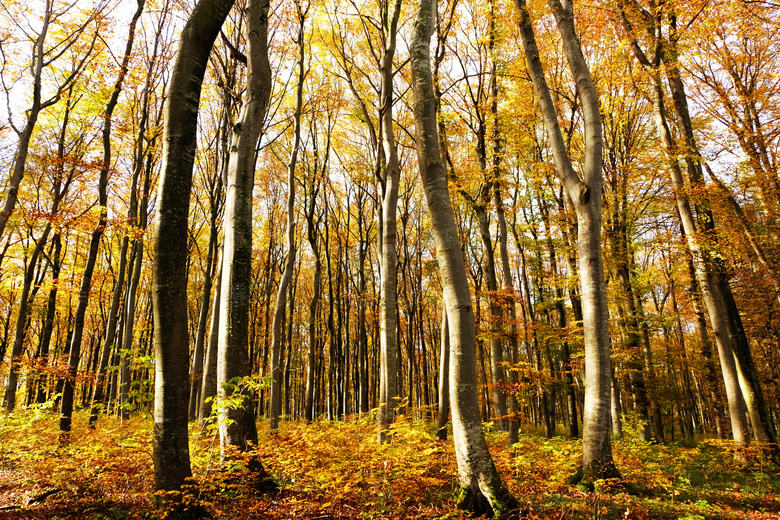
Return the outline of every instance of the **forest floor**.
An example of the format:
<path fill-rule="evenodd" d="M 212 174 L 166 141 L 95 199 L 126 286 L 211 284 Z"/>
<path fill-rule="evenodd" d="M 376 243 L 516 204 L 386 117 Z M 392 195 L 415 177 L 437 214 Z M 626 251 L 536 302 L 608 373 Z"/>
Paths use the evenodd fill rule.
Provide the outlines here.
<path fill-rule="evenodd" d="M 253 488 L 251 475 L 240 461 L 222 465 L 213 430 L 191 427 L 191 450 L 194 477 L 183 498 L 216 519 L 399 519 L 462 518 L 453 505 L 456 465 L 452 444 L 435 440 L 432 426 L 421 422 L 407 422 L 401 419 L 397 424 L 393 444 L 382 446 L 375 443 L 375 425 L 366 419 L 345 422 L 283 423 L 278 435 L 269 436 L 260 423 L 261 436 L 257 453 L 279 488 L 260 492 Z M 566 484 L 576 466 L 581 442 L 560 437 L 549 439 L 524 431 L 513 455 L 505 446 L 506 433 L 488 432 L 488 439 L 501 476 L 524 506 L 527 519 L 780 519 L 780 468 L 765 463 L 756 453 L 747 453 L 747 462 L 736 462 L 729 443 L 708 440 L 692 445 L 650 445 L 628 438 L 613 442 L 614 457 L 623 477 L 623 485 L 601 481 L 593 493 Z M 162 517 L 154 508 L 151 433 L 151 419 L 137 417 L 123 423 L 103 417 L 95 430 L 87 429 L 87 415 L 77 413 L 69 440 L 63 443 L 57 430 L 57 417 L 49 412 L 34 410 L 0 416 L 0 519 L 149 519 Z"/>

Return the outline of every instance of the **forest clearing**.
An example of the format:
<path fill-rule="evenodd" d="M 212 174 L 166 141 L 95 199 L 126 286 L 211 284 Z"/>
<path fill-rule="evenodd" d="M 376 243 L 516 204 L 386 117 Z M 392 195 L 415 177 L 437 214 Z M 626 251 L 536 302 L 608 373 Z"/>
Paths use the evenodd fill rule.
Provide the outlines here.
<path fill-rule="evenodd" d="M 279 487 L 257 491 L 245 467 L 235 462 L 220 464 L 214 433 L 192 427 L 193 478 L 183 490 L 193 512 L 217 519 L 464 519 L 453 498 L 456 485 L 453 445 L 436 439 L 431 423 L 396 421 L 393 444 L 383 446 L 375 442 L 375 423 L 365 418 L 343 422 L 285 423 L 277 435 L 261 434 L 257 453 Z M 752 453 L 747 462 L 734 463 L 731 443 L 714 440 L 653 446 L 630 435 L 614 444 L 614 455 L 624 477 L 621 485 L 602 481 L 593 492 L 566 484 L 576 467 L 580 442 L 562 437 L 547 439 L 542 435 L 521 432 L 519 442 L 511 451 L 505 447 L 505 433 L 492 431 L 487 436 L 500 473 L 520 502 L 527 519 L 737 519 L 770 520 L 780 516 L 780 471 Z M 48 412 L 31 412 L 0 424 L 0 518 L 9 520 L 80 519 L 122 520 L 165 517 L 153 507 L 153 473 L 151 469 L 151 420 L 139 416 L 122 424 L 113 419 L 101 420 L 96 430 L 88 430 L 86 414 L 76 414 L 71 444 L 58 448 L 57 418 Z M 53 490 L 57 492 L 27 504 Z"/>

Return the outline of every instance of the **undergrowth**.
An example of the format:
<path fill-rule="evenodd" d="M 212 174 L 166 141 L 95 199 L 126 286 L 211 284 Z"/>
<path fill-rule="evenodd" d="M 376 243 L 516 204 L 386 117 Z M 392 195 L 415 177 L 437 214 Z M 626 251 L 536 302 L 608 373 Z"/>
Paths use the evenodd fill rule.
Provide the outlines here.
<path fill-rule="evenodd" d="M 452 445 L 435 439 L 433 426 L 422 422 L 396 421 L 391 445 L 377 445 L 375 424 L 366 418 L 343 422 L 283 423 L 277 435 L 267 434 L 261 422 L 259 445 L 250 456 L 260 460 L 275 483 L 275 487 L 259 483 L 257 474 L 239 456 L 224 464 L 219 459 L 219 446 L 212 430 L 191 426 L 192 478 L 182 491 L 182 502 L 188 506 L 189 517 L 288 519 L 461 519 L 454 507 L 456 464 Z M 772 519 L 780 517 L 780 472 L 757 452 L 744 453 L 747 462 L 736 462 L 731 443 L 706 439 L 694 445 L 651 445 L 631 439 L 615 441 L 612 449 L 623 478 L 621 482 L 598 482 L 593 493 L 565 484 L 576 468 L 581 442 L 561 437 L 550 439 L 528 432 L 521 434 L 519 443 L 507 450 L 505 433 L 488 432 L 488 441 L 503 479 L 527 511 L 527 518 L 552 519 Z M 155 519 L 166 515 L 154 507 L 151 434 L 151 421 L 137 417 L 123 423 L 103 417 L 95 430 L 88 429 L 86 415 L 76 414 L 72 433 L 65 439 L 57 430 L 57 416 L 43 410 L 28 410 L 0 416 L 0 519 Z"/>

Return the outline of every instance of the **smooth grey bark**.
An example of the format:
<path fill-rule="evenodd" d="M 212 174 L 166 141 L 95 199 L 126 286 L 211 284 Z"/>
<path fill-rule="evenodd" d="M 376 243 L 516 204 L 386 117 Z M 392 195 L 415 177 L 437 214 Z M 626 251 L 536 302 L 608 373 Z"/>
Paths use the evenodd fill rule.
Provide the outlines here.
<path fill-rule="evenodd" d="M 458 503 L 460 507 L 478 515 L 488 513 L 499 516 L 516 507 L 516 502 L 503 485 L 488 449 L 482 428 L 478 397 L 476 370 L 476 327 L 466 269 L 448 189 L 447 176 L 439 146 L 437 114 L 437 102 L 434 92 L 430 63 L 429 44 L 436 12 L 436 4 L 430 0 L 421 0 L 410 48 L 416 141 L 419 167 L 431 218 L 444 293 L 444 303 L 450 328 L 450 390 L 454 441 L 458 466 L 459 486 Z"/>
<path fill-rule="evenodd" d="M 619 385 L 616 377 L 613 375 L 611 383 L 611 401 L 612 423 L 612 434 L 617 438 L 623 438 L 622 413 L 621 394 Z"/>
<path fill-rule="evenodd" d="M 223 458 L 228 445 L 244 450 L 257 443 L 257 431 L 250 397 L 243 379 L 249 376 L 249 329 L 250 289 L 252 258 L 252 196 L 256 158 L 256 147 L 263 128 L 271 91 L 271 73 L 268 55 L 268 21 L 270 5 L 269 0 L 249 0 L 246 9 L 246 31 L 248 68 L 246 89 L 243 96 L 240 114 L 233 128 L 227 174 L 225 209 L 223 224 L 224 233 L 221 294 L 220 299 L 219 344 L 217 362 L 217 391 L 219 406 L 219 420 L 220 442 Z"/>
<path fill-rule="evenodd" d="M 140 281 L 145 248 L 142 233 L 147 228 L 148 220 L 148 202 L 151 184 L 151 164 L 147 163 L 142 194 L 142 203 L 138 209 L 136 223 L 141 235 L 133 241 L 132 251 L 128 274 L 130 275 L 129 281 L 125 297 L 125 308 L 123 317 L 124 333 L 120 355 L 120 367 L 117 391 L 118 418 L 122 420 L 129 418 L 130 407 L 129 396 L 131 373 L 129 360 L 133 347 L 137 305 L 137 292 Z M 136 352 L 141 355 L 142 349 L 138 348 Z"/>
<path fill-rule="evenodd" d="M 490 20 L 488 50 L 490 61 L 490 116 L 492 124 L 492 163 L 489 168 L 493 202 L 495 206 L 499 237 L 498 236 L 504 286 L 499 294 L 497 279 L 495 296 L 498 306 L 498 312 L 491 311 L 492 316 L 501 320 L 496 326 L 500 335 L 499 339 L 508 339 L 510 350 L 510 362 L 515 365 L 518 361 L 518 346 L 516 334 L 516 314 L 513 283 L 508 253 L 508 235 L 505 215 L 501 193 L 501 165 L 502 151 L 498 112 L 498 77 L 495 53 L 496 34 L 495 21 L 495 2 L 490 0 Z M 499 370 L 494 370 L 494 383 L 501 394 L 496 407 L 500 415 L 499 426 L 509 432 L 508 442 L 509 446 L 517 442 L 519 423 L 515 416 L 518 407 L 515 395 L 500 386 L 506 379 L 506 371 L 504 367 L 504 342 L 500 341 L 491 358 L 492 363 L 494 358 Z M 510 322 L 508 333 L 504 332 L 505 323 L 504 308 L 508 309 Z M 510 383 L 518 383 L 517 371 L 512 370 L 509 375 Z M 510 417 L 506 412 L 513 412 Z"/>
<path fill-rule="evenodd" d="M 696 279 L 695 269 L 689 249 L 686 258 L 690 283 L 688 291 L 696 319 L 696 328 L 699 339 L 700 353 L 704 362 L 704 378 L 706 382 L 712 408 L 716 423 L 717 439 L 724 440 L 727 434 L 727 421 L 722 401 L 722 396 L 718 382 L 716 366 L 712 358 L 712 346 L 708 332 L 704 309 L 702 308 L 701 296 Z M 678 319 L 677 326 L 679 327 L 678 336 L 682 338 L 682 327 Z M 677 308 L 676 299 L 672 291 L 673 305 Z"/>
<path fill-rule="evenodd" d="M 400 168 L 393 126 L 393 80 L 395 75 L 394 60 L 402 0 L 395 0 L 391 12 L 386 6 L 381 13 L 381 27 L 384 47 L 380 65 L 380 110 L 379 133 L 381 140 L 379 151 L 380 159 L 376 170 L 379 183 L 381 204 L 379 211 L 378 240 L 380 285 L 379 298 L 380 391 L 377 418 L 378 427 L 377 440 L 381 443 L 390 441 L 390 427 L 394 418 L 398 385 L 398 368 L 397 261 L 396 241 L 397 235 L 397 209 L 400 178 Z"/>
<path fill-rule="evenodd" d="M 154 324 L 155 380 L 153 454 L 155 477 L 155 489 L 169 491 L 178 489 L 191 474 L 188 437 L 188 381 L 189 337 L 187 323 L 187 265 L 188 215 L 196 141 L 197 119 L 202 83 L 211 50 L 221 26 L 233 5 L 233 0 L 200 0 L 193 10 L 180 35 L 180 47 L 173 66 L 164 117 L 163 165 L 157 194 L 152 283 Z"/>
<path fill-rule="evenodd" d="M 483 248 L 481 266 L 487 287 L 487 294 L 489 315 L 487 326 L 489 333 L 488 342 L 490 349 L 491 392 L 496 425 L 499 430 L 507 431 L 509 427 L 507 412 L 507 397 L 504 386 L 506 379 L 504 364 L 504 314 L 502 305 L 503 295 L 499 294 L 498 279 L 495 258 L 495 247 L 490 224 L 490 202 L 501 203 L 495 197 L 495 191 L 500 181 L 501 146 L 498 125 L 498 89 L 496 63 L 494 50 L 495 44 L 495 15 L 494 2 L 490 0 L 489 5 L 489 20 L 487 54 L 489 70 L 485 75 L 482 70 L 477 76 L 487 76 L 487 86 L 480 79 L 476 88 L 466 81 L 476 122 L 469 125 L 474 134 L 476 156 L 483 177 L 477 194 L 473 197 L 464 189 L 460 190 L 461 195 L 465 198 L 476 215 L 481 243 Z M 488 160 L 488 125 L 492 126 L 492 157 Z M 484 103 L 489 99 L 488 113 L 483 111 Z M 468 77 L 469 72 L 464 68 L 464 76 Z"/>
<path fill-rule="evenodd" d="M 305 75 L 304 16 L 300 9 L 300 5 L 296 3 L 299 19 L 299 29 L 297 38 L 298 56 L 298 74 L 295 109 L 293 114 L 294 132 L 292 147 L 287 167 L 288 178 L 287 219 L 286 229 L 287 239 L 287 253 L 285 267 L 281 277 L 277 294 L 272 330 L 271 365 L 271 375 L 272 379 L 270 395 L 269 420 L 269 429 L 272 433 L 278 430 L 279 418 L 281 411 L 282 376 L 283 376 L 281 360 L 284 338 L 284 322 L 287 303 L 287 298 L 292 277 L 296 252 L 295 239 L 295 173 L 300 146 L 301 134 L 301 116 L 303 100 L 303 87 Z"/>
<path fill-rule="evenodd" d="M 575 31 L 573 7 L 569 1 L 548 0 L 548 4 L 560 32 L 564 51 L 581 99 L 585 131 L 585 152 L 581 178 L 572 167 L 561 132 L 556 111 L 546 81 L 532 25 L 525 0 L 515 0 L 520 16 L 520 30 L 529 70 L 551 144 L 557 174 L 570 198 L 577 215 L 579 268 L 580 275 L 586 372 L 585 377 L 585 393 L 582 472 L 585 481 L 620 476 L 613 462 L 610 440 L 611 422 L 611 367 L 607 304 L 601 247 L 602 139 L 598 96 Z"/>
<path fill-rule="evenodd" d="M 505 378 L 505 373 L 503 365 L 503 342 L 501 336 L 501 325 L 503 321 L 503 313 L 499 300 L 494 251 L 486 205 L 480 202 L 472 205 L 477 217 L 480 237 L 483 244 L 484 266 L 483 270 L 488 291 L 490 337 L 488 341 L 490 349 L 490 367 L 492 379 L 492 393 L 497 425 L 498 429 L 503 431 L 509 429 L 506 418 L 507 410 L 507 397 L 502 388 Z M 486 201 L 490 199 L 492 182 L 488 182 L 483 187 Z"/>

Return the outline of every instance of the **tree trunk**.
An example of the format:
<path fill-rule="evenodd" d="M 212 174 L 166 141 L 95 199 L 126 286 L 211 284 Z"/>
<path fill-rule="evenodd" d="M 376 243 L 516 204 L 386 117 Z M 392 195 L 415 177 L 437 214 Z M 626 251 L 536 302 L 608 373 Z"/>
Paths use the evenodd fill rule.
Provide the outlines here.
<path fill-rule="evenodd" d="M 268 20 L 270 5 L 268 0 L 249 0 L 246 10 L 247 49 L 248 59 L 247 84 L 238 120 L 234 125 L 227 174 L 225 209 L 223 225 L 224 232 L 219 340 L 217 368 L 217 394 L 219 398 L 219 427 L 222 456 L 228 444 L 247 451 L 250 442 L 257 444 L 257 433 L 251 401 L 244 380 L 250 375 L 248 349 L 250 290 L 252 258 L 252 196 L 256 158 L 255 150 L 263 127 L 271 91 L 271 73 L 268 55 Z"/>
<path fill-rule="evenodd" d="M 282 274 L 278 290 L 272 328 L 271 371 L 272 380 L 270 396 L 269 427 L 271 432 L 277 431 L 281 409 L 282 370 L 281 361 L 284 334 L 283 325 L 286 309 L 287 295 L 293 272 L 295 256 L 294 204 L 295 198 L 295 171 L 300 144 L 301 124 L 301 115 L 303 100 L 304 67 L 305 61 L 304 32 L 304 18 L 299 11 L 299 27 L 297 43 L 298 47 L 298 76 L 295 111 L 293 116 L 294 120 L 294 135 L 288 169 L 287 229 L 287 244 L 288 248 L 285 268 Z"/>
<path fill-rule="evenodd" d="M 437 129 L 437 102 L 434 94 L 430 64 L 429 44 L 435 16 L 435 3 L 430 0 L 422 0 L 415 25 L 410 51 L 414 99 L 414 114 L 418 161 L 432 223 L 444 293 L 444 303 L 450 328 L 450 389 L 453 423 L 453 432 L 458 468 L 460 492 L 458 496 L 458 505 L 477 516 L 490 512 L 497 517 L 518 505 L 503 485 L 488 450 L 482 427 L 478 400 L 476 370 L 476 329 L 467 274 L 448 190 L 446 171 L 442 162 Z"/>
<path fill-rule="evenodd" d="M 314 421 L 314 398 L 315 366 L 317 339 L 316 331 L 317 321 L 317 311 L 319 303 L 321 288 L 322 266 L 316 233 L 316 225 L 314 215 L 316 198 L 319 186 L 312 192 L 309 207 L 306 213 L 307 223 L 307 235 L 315 260 L 315 269 L 313 283 L 313 294 L 309 310 L 309 321 L 308 325 L 309 341 L 304 419 L 308 422 Z M 330 280 L 331 276 L 329 268 L 328 276 Z M 329 302 L 333 303 L 331 298 Z"/>
<path fill-rule="evenodd" d="M 450 352 L 450 333 L 446 305 L 443 305 L 442 311 L 441 328 L 440 354 L 438 392 L 439 397 L 437 427 L 437 438 L 441 440 L 447 440 L 447 426 L 449 422 L 450 408 L 449 378 Z"/>
<path fill-rule="evenodd" d="M 233 0 L 199 0 L 180 35 L 180 48 L 172 70 L 164 122 L 163 167 L 158 189 L 152 282 L 155 336 L 155 392 L 153 453 L 156 489 L 168 491 L 177 490 L 191 474 L 187 425 L 189 392 L 188 378 L 189 340 L 187 325 L 187 265 L 188 215 L 196 141 L 197 119 L 201 87 L 211 49 L 222 24 L 233 4 Z"/>
<path fill-rule="evenodd" d="M 397 256 L 396 249 L 397 225 L 396 221 L 400 172 L 393 126 L 393 81 L 395 73 L 393 60 L 396 48 L 397 27 L 401 9 L 401 0 L 395 0 L 392 12 L 382 11 L 382 27 L 385 43 L 384 51 L 381 60 L 380 103 L 380 126 L 382 167 L 377 169 L 380 184 L 381 206 L 379 213 L 379 247 L 380 301 L 379 305 L 380 345 L 380 392 L 377 417 L 378 427 L 377 439 L 381 443 L 390 441 L 389 430 L 394 418 L 398 380 Z"/>
<path fill-rule="evenodd" d="M 582 180 L 570 163 L 560 129 L 556 112 L 545 77 L 525 0 L 515 0 L 520 16 L 520 27 L 526 58 L 536 94 L 541 106 L 547 132 L 551 141 L 556 171 L 575 208 L 578 222 L 578 249 L 582 295 L 584 344 L 586 366 L 582 472 L 586 481 L 619 476 L 613 461 L 610 441 L 611 419 L 611 367 L 607 304 L 601 248 L 602 138 L 598 97 L 574 27 L 573 9 L 570 3 L 563 5 L 557 0 L 548 1 L 561 35 L 564 50 L 582 102 L 585 131 L 585 153 Z"/>

